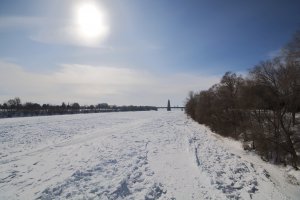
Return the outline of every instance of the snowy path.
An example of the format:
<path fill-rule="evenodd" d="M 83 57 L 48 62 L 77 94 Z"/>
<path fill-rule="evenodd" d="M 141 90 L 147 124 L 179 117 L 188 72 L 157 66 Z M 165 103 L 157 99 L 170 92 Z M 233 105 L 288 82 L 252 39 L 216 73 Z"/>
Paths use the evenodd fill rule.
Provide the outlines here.
<path fill-rule="evenodd" d="M 218 137 L 206 128 L 186 118 L 183 112 L 159 112 L 143 112 L 111 113 L 59 116 L 7 119 L 0 119 L 0 199 L 139 199 L 153 200 L 159 199 L 296 199 L 300 194 L 299 186 L 295 186 L 287 183 L 283 180 L 284 170 L 264 163 L 255 156 L 247 155 L 232 141 Z M 230 149 L 230 145 L 235 148 Z"/>

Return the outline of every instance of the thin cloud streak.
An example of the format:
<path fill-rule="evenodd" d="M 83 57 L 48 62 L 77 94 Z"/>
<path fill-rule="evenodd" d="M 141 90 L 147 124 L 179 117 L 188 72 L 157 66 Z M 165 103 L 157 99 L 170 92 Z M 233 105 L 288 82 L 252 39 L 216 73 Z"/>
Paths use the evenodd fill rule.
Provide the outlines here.
<path fill-rule="evenodd" d="M 26 29 L 33 28 L 41 25 L 44 20 L 43 18 L 35 17 L 14 16 L 8 16 L 10 17 L 0 17 L 0 30 L 19 28 Z"/>
<path fill-rule="evenodd" d="M 7 16 L 3 17 L 0 17 L 0 31 L 9 31 L 19 29 L 26 32 L 28 38 L 36 42 L 48 44 L 73 45 L 71 46 L 81 46 L 97 48 L 107 48 L 102 43 L 106 37 L 101 38 L 101 40 L 97 41 L 92 41 L 88 39 L 83 38 L 79 35 L 79 31 L 77 26 L 70 17 L 62 18 L 61 19 L 46 17 L 39 17 L 17 16 Z"/>

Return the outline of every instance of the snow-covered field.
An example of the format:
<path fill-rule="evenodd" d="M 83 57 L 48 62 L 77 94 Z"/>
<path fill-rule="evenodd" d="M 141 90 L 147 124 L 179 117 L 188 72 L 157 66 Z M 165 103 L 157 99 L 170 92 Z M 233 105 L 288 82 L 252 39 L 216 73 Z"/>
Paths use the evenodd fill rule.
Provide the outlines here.
<path fill-rule="evenodd" d="M 300 199 L 300 187 L 296 177 L 300 175 L 289 168 L 282 168 L 265 163 L 256 156 L 243 151 L 239 143 L 216 135 L 207 128 L 188 119 L 182 111 L 152 111 L 145 112 L 107 113 L 23 118 L 7 119 L 0 119 L 0 199 L 138 199 L 152 200 L 160 199 Z"/>

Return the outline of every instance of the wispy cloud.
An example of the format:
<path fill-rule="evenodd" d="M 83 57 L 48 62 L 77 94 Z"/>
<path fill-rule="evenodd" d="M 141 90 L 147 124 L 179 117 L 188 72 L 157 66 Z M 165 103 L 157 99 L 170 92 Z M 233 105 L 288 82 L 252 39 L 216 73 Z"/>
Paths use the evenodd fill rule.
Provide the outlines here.
<path fill-rule="evenodd" d="M 187 95 L 190 90 L 197 90 L 206 89 L 219 80 L 219 76 L 212 76 L 189 74 L 176 74 L 165 76 L 155 74 L 144 71 L 133 70 L 126 68 L 110 67 L 70 64 L 61 65 L 57 71 L 47 74 L 25 71 L 24 68 L 13 63 L 0 61 L 0 101 L 4 101 L 10 98 L 17 96 L 26 101 L 57 103 L 64 101 L 86 103 L 97 103 L 106 101 L 109 103 L 120 104 L 133 104 L 140 105 L 144 104 L 151 105 L 163 105 L 167 99 L 171 99 L 175 105 L 182 105 Z"/>
<path fill-rule="evenodd" d="M 37 27 L 41 25 L 44 19 L 36 17 L 32 17 L 14 16 L 8 16 L 10 17 L 5 16 L 4 17 L 0 17 L 0 30 L 2 30 L 14 28 L 28 29 Z"/>
<path fill-rule="evenodd" d="M 7 31 L 19 29 L 27 32 L 27 37 L 32 40 L 37 42 L 49 44 L 61 44 L 66 45 L 81 46 L 94 47 L 104 48 L 102 41 L 96 41 L 81 37 L 79 32 L 78 27 L 70 17 L 61 18 L 49 17 L 39 17 L 17 16 L 5 16 L 0 18 L 0 31 Z"/>

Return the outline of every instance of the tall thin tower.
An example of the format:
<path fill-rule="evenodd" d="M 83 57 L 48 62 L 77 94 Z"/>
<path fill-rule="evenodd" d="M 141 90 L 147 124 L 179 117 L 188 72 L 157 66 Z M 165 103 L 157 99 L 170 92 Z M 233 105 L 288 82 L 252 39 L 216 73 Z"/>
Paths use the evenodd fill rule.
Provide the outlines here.
<path fill-rule="evenodd" d="M 168 100 L 167 111 L 171 111 L 170 100 Z"/>

